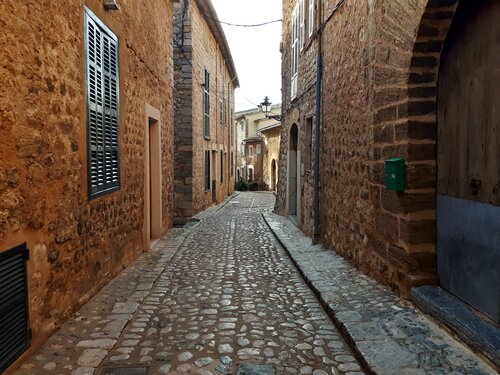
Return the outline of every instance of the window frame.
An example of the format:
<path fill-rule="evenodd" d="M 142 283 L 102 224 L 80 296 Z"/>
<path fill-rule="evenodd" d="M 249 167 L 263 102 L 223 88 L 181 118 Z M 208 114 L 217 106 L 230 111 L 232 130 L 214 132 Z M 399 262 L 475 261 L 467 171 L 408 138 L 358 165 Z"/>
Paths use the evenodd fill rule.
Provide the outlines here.
<path fill-rule="evenodd" d="M 302 52 L 304 48 L 305 44 L 305 34 L 306 36 L 305 29 L 305 25 L 306 27 L 305 20 L 305 0 L 299 0 L 299 32 L 299 41 L 300 51 Z"/>
<path fill-rule="evenodd" d="M 261 146 L 262 145 L 258 144 L 256 146 L 256 152 L 257 156 L 259 154 L 261 154 L 262 148 L 261 150 Z"/>
<path fill-rule="evenodd" d="M 220 157 L 220 183 L 223 183 L 224 179 L 224 151 L 222 150 L 221 149 L 219 153 Z"/>
<path fill-rule="evenodd" d="M 307 0 L 309 1 L 308 8 L 308 35 L 310 38 L 313 34 L 314 32 L 315 22 L 314 16 L 315 18 L 315 0 Z"/>
<path fill-rule="evenodd" d="M 204 122 L 204 139 L 210 139 L 210 101 L 210 73 L 205 67 L 204 72 L 204 78 L 205 80 L 203 86 L 203 98 L 204 114 L 203 118 Z"/>
<path fill-rule="evenodd" d="M 291 53 L 291 100 L 295 99 L 297 95 L 298 77 L 298 57 L 299 53 L 298 20 L 298 15 L 299 3 L 297 3 L 294 8 L 292 12 L 292 28 Z"/>
<path fill-rule="evenodd" d="M 224 98 L 223 100 L 224 92 L 223 87 L 221 87 L 219 91 L 219 106 L 220 106 L 219 110 L 220 124 L 223 125 L 224 121 L 223 122 L 224 112 Z"/>
<path fill-rule="evenodd" d="M 85 72 L 85 86 L 86 90 L 85 94 L 86 116 L 86 144 L 87 180 L 87 199 L 90 201 L 97 198 L 121 190 L 121 160 L 120 139 L 121 135 L 120 128 L 120 61 L 119 53 L 120 45 L 117 35 L 99 19 L 97 15 L 84 5 L 84 50 Z M 116 118 L 116 151 L 116 162 L 116 176 L 117 181 L 115 185 L 108 188 L 98 189 L 93 193 L 92 188 L 91 135 L 91 126 L 90 122 L 91 114 L 90 89 L 90 69 L 89 46 L 89 20 L 99 28 L 101 33 L 103 33 L 116 44 L 116 107 L 116 115 L 109 118 Z M 102 132 L 105 133 L 105 127 L 104 123 L 106 114 L 104 93 L 105 81 L 105 75 L 103 67 L 101 67 L 102 106 L 102 113 L 103 119 Z M 104 65 L 104 58 L 102 50 L 105 43 L 101 42 L 101 64 Z M 106 149 L 107 141 L 103 153 L 105 159 L 107 154 Z M 111 115 L 112 108 L 108 108 Z M 97 103 L 95 112 L 97 112 Z M 112 144 L 109 148 L 113 148 Z"/>
<path fill-rule="evenodd" d="M 207 192 L 211 190 L 211 181 L 210 177 L 211 161 L 211 151 L 209 150 L 205 150 L 205 158 L 204 163 L 205 167 L 204 176 L 205 183 L 204 184 L 205 192 Z"/>

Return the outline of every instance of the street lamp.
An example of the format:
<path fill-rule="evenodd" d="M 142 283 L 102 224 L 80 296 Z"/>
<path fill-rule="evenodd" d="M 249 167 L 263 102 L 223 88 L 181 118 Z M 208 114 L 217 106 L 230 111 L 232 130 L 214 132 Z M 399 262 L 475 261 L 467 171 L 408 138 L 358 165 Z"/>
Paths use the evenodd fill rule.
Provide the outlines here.
<path fill-rule="evenodd" d="M 269 113 L 273 113 L 271 111 L 271 103 L 267 95 L 264 99 L 264 100 L 260 105 L 262 112 L 265 114 L 266 118 L 274 119 L 281 122 L 282 120 L 282 115 L 273 115 L 275 114 L 269 115 Z"/>

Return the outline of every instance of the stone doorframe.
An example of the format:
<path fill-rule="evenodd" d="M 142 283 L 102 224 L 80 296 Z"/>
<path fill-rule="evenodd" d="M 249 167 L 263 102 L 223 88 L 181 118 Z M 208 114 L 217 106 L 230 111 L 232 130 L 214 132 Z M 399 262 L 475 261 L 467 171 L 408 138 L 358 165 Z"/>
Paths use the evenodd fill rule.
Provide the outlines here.
<path fill-rule="evenodd" d="M 436 149 L 437 119 L 436 109 L 437 85 L 441 52 L 459 0 L 418 0 L 406 2 L 396 2 L 378 1 L 370 2 L 368 41 L 370 48 L 366 59 L 367 83 L 370 88 L 370 104 L 372 111 L 373 133 L 368 165 L 370 182 L 370 198 L 375 209 L 374 220 L 366 231 L 370 250 L 377 254 L 371 268 L 378 270 L 378 278 L 398 289 L 403 296 L 408 296 L 409 289 L 414 286 L 437 282 L 436 261 L 436 188 L 437 184 L 436 165 Z M 406 162 L 405 193 L 400 193 L 385 190 L 385 160 L 392 157 L 404 157 Z M 384 8 L 381 3 L 389 3 Z"/>
<path fill-rule="evenodd" d="M 155 239 L 160 237 L 162 233 L 162 180 L 161 157 L 162 153 L 161 146 L 161 120 L 160 111 L 146 103 L 145 108 L 145 123 L 144 166 L 145 173 L 144 176 L 144 217 L 143 238 L 144 250 L 148 251 L 150 247 L 150 240 Z"/>

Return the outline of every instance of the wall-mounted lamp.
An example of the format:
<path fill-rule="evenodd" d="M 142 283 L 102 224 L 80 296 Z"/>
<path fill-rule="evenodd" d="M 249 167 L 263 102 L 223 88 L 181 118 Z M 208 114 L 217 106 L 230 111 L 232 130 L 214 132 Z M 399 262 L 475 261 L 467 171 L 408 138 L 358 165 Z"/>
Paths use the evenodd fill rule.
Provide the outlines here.
<path fill-rule="evenodd" d="M 110 11 L 119 10 L 119 8 L 116 0 L 103 0 L 103 4 L 104 8 L 106 11 Z"/>
<path fill-rule="evenodd" d="M 274 119 L 281 122 L 282 120 L 282 115 L 269 115 L 269 113 L 273 113 L 271 111 L 271 103 L 267 95 L 264 100 L 260 105 L 260 107 L 263 113 L 265 114 L 266 118 Z"/>

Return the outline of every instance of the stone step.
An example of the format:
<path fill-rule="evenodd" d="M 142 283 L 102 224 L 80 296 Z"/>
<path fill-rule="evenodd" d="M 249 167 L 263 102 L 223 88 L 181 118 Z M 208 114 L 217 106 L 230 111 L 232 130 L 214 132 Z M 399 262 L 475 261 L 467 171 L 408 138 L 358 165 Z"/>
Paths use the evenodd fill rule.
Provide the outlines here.
<path fill-rule="evenodd" d="M 411 290 L 412 299 L 417 307 L 454 331 L 460 339 L 475 350 L 479 351 L 493 362 L 496 366 L 500 367 L 500 326 L 489 320 L 459 299 L 442 288 L 438 286 L 421 286 Z"/>

